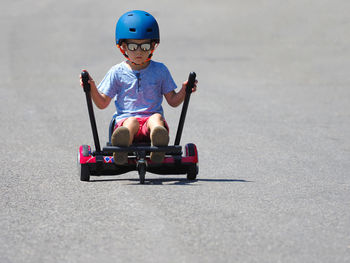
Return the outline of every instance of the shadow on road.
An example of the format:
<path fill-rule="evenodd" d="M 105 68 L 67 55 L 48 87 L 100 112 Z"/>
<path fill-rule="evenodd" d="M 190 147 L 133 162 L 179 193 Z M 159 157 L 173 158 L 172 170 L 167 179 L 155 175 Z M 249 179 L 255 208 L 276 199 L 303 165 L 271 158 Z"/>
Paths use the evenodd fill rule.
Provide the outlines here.
<path fill-rule="evenodd" d="M 185 178 L 153 178 L 155 179 L 150 178 L 148 179 L 146 178 L 144 186 L 145 185 L 164 185 L 162 184 L 171 185 L 196 185 L 197 182 L 213 182 L 234 183 L 246 183 L 251 182 L 253 181 L 249 181 L 240 179 L 203 179 L 189 180 Z M 142 185 L 139 183 L 139 179 L 133 178 L 128 179 L 126 178 L 121 179 L 115 178 L 107 179 L 103 178 L 105 179 L 90 180 L 90 182 L 103 182 L 124 181 L 130 181 L 135 183 L 131 183 L 128 185 Z"/>

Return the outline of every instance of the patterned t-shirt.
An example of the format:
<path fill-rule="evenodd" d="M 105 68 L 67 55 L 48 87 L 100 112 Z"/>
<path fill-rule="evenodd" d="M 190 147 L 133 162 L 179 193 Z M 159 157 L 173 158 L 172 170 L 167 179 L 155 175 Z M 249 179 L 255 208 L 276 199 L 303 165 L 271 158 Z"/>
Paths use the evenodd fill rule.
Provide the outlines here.
<path fill-rule="evenodd" d="M 98 87 L 99 91 L 113 99 L 115 98 L 116 113 L 115 114 L 117 123 L 118 122 L 123 119 L 131 117 L 145 117 L 150 116 L 155 113 L 159 113 L 164 117 L 163 109 L 161 105 L 163 100 L 163 95 L 175 90 L 177 87 L 169 71 L 165 65 L 159 62 L 151 61 L 147 68 L 139 71 L 132 70 L 125 61 L 112 67 L 108 72 Z"/>

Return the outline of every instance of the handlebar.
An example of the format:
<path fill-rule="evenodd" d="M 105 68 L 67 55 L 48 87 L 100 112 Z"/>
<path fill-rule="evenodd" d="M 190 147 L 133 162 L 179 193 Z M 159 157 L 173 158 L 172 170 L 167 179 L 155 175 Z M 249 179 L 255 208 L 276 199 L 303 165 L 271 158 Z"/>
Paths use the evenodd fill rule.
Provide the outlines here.
<path fill-rule="evenodd" d="M 192 90 L 195 84 L 196 77 L 196 73 L 194 72 L 192 72 L 189 74 L 188 81 L 186 88 L 186 93 L 192 93 Z"/>
<path fill-rule="evenodd" d="M 191 72 L 189 75 L 188 80 L 186 87 L 186 95 L 184 100 L 180 118 L 177 131 L 175 140 L 174 144 L 177 145 L 181 144 L 180 143 L 181 138 L 184 124 L 188 107 L 191 94 L 194 87 L 196 78 L 196 74 L 195 72 Z"/>
<path fill-rule="evenodd" d="M 83 88 L 85 93 L 90 92 L 91 88 L 89 82 L 88 84 L 89 78 L 89 73 L 86 71 L 82 71 L 81 74 L 83 84 Z"/>

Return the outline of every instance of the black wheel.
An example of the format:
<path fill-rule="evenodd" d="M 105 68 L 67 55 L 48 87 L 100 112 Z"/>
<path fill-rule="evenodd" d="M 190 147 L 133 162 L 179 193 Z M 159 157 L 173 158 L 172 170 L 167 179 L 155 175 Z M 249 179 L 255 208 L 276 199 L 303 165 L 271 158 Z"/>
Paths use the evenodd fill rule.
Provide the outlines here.
<path fill-rule="evenodd" d="M 194 164 L 194 165 L 190 167 L 187 173 L 187 179 L 190 180 L 195 180 L 197 176 L 199 169 L 197 164 Z"/>
<path fill-rule="evenodd" d="M 87 145 L 82 145 L 82 153 L 84 157 L 88 157 L 90 155 L 89 150 L 89 146 Z"/>
<path fill-rule="evenodd" d="M 190 166 L 187 172 L 187 179 L 190 180 L 195 180 L 198 174 L 199 170 L 198 164 L 196 163 L 192 163 L 194 164 Z M 198 162 L 198 156 L 197 149 L 195 145 L 195 144 L 190 143 L 185 146 L 186 150 L 186 156 L 192 156 L 196 157 L 196 161 Z"/>
<path fill-rule="evenodd" d="M 146 166 L 146 164 L 144 163 L 139 163 L 138 166 L 138 172 L 139 176 L 140 184 L 144 184 L 145 182 Z"/>
<path fill-rule="evenodd" d="M 196 144 L 190 143 L 188 145 L 187 143 L 185 147 L 186 149 L 186 156 L 196 156 L 197 149 L 195 145 Z"/>
<path fill-rule="evenodd" d="M 80 180 L 83 181 L 88 182 L 90 179 L 90 173 L 89 168 L 87 164 L 80 164 Z"/>

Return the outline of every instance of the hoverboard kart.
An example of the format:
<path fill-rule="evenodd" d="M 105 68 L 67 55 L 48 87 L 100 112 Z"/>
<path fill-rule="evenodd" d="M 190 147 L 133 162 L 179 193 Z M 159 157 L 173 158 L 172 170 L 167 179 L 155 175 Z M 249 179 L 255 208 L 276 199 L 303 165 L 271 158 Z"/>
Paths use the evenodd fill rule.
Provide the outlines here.
<path fill-rule="evenodd" d="M 174 145 L 159 147 L 148 144 L 133 144 L 128 147 L 122 147 L 112 146 L 111 139 L 115 124 L 115 119 L 113 118 L 110 124 L 109 131 L 109 140 L 106 146 L 101 149 L 99 139 L 93 108 L 90 91 L 90 84 L 88 83 L 89 75 L 85 70 L 81 74 L 87 103 L 90 121 L 96 150 L 92 150 L 91 146 L 85 145 L 80 146 L 78 156 L 78 163 L 81 181 L 89 181 L 91 176 L 117 175 L 133 171 L 138 171 L 140 184 L 144 184 L 146 172 L 163 175 L 172 174 L 186 174 L 188 180 L 195 180 L 198 173 L 198 155 L 196 146 L 191 143 L 185 145 L 185 151 L 184 155 L 180 143 L 181 137 L 186 115 L 191 93 L 195 83 L 196 75 L 194 72 L 190 73 L 186 90 L 186 94 L 182 109 Z M 128 163 L 124 165 L 118 165 L 114 163 L 113 152 L 128 152 Z M 165 152 L 165 158 L 161 164 L 152 163 L 149 156 L 151 152 Z"/>

